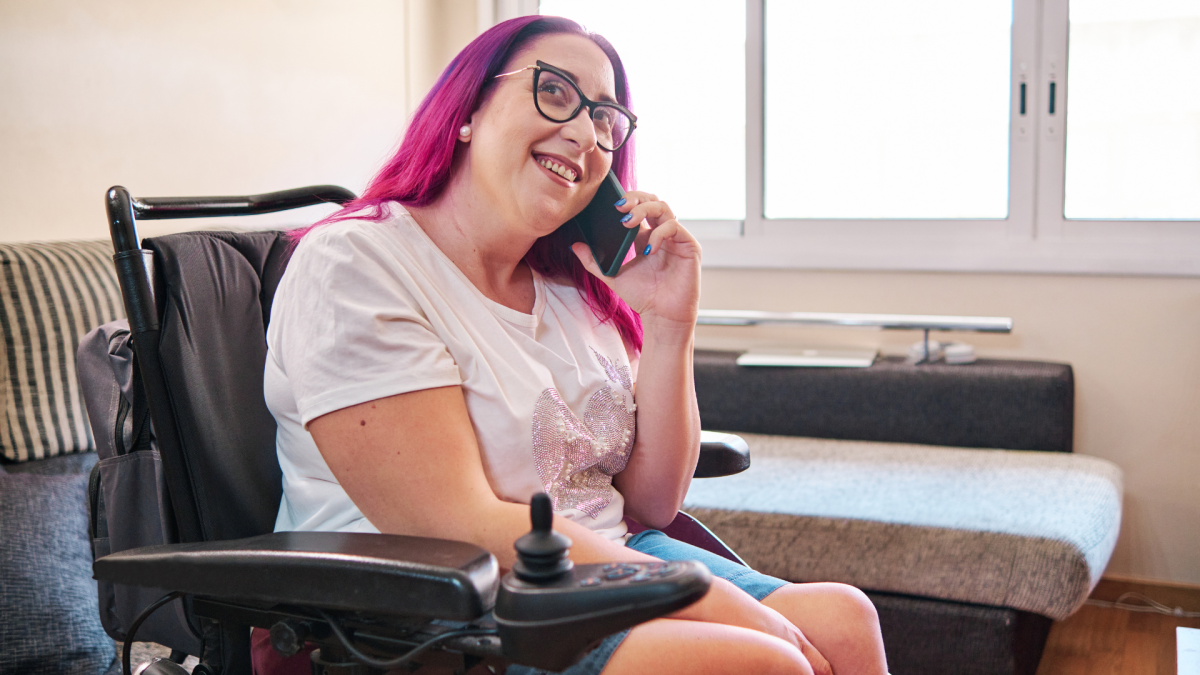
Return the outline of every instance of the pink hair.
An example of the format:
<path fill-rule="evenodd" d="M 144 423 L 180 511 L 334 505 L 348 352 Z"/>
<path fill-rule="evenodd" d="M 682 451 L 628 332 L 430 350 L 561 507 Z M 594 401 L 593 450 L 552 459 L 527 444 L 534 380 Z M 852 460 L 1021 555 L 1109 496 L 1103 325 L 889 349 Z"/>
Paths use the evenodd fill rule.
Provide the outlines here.
<path fill-rule="evenodd" d="M 398 151 L 374 177 L 359 198 L 344 205 L 343 209 L 311 226 L 293 231 L 291 238 L 294 243 L 318 226 L 353 217 L 380 220 L 386 217 L 385 202 L 394 201 L 413 206 L 425 206 L 436 200 L 451 180 L 458 131 L 482 101 L 494 78 L 514 54 L 540 36 L 561 33 L 576 34 L 589 38 L 605 52 L 613 67 L 618 102 L 631 109 L 630 93 L 623 65 L 612 45 L 601 36 L 585 31 L 578 23 L 561 17 L 527 16 L 502 22 L 477 37 L 451 61 L 415 112 Z M 566 226 L 536 241 L 524 259 L 531 268 L 546 276 L 570 279 L 597 319 L 613 323 L 627 343 L 640 351 L 642 344 L 642 328 L 639 316 L 607 286 L 587 272 L 569 247 L 576 239 Z M 629 140 L 612 157 L 612 170 L 626 189 L 635 189 L 633 139 Z"/>

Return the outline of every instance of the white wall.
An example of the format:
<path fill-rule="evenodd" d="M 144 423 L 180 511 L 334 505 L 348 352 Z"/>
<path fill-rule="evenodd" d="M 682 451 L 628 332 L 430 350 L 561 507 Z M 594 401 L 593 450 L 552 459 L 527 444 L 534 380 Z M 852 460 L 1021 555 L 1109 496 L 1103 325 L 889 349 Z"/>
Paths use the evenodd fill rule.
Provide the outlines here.
<path fill-rule="evenodd" d="M 0 1 L 0 215 L 0 241 L 105 237 L 102 195 L 111 184 L 123 183 L 138 196 L 247 193 L 314 183 L 339 183 L 358 192 L 398 140 L 406 117 L 447 61 L 475 31 L 477 0 L 289 0 L 217 0 L 190 4 L 143 0 L 98 3 L 81 0 Z M 1077 388 L 1076 451 L 1113 460 L 1126 472 L 1127 492 L 1123 533 L 1108 574 L 1200 585 L 1200 279 L 966 274 L 918 274 L 709 269 L 704 274 L 704 308 L 1000 315 L 1015 317 L 1016 329 L 1011 336 L 955 336 L 974 343 L 982 356 L 1055 360 L 1074 364 Z M 758 341 L 879 346 L 900 353 L 916 335 L 848 330 L 700 328 L 701 343 L 745 346 Z"/>
<path fill-rule="evenodd" d="M 477 35 L 480 27 L 476 20 L 476 12 L 479 4 L 487 4 L 488 0 L 405 0 L 410 28 L 408 43 L 409 67 L 408 92 L 411 112 L 419 104 L 450 60 Z"/>
<path fill-rule="evenodd" d="M 399 139 L 407 116 L 406 2 L 391 0 L 288 0 L 208 0 L 196 3 L 131 0 L 92 2 L 85 0 L 7 0 L 0 4 L 0 195 L 0 241 L 107 237 L 102 195 L 113 184 L 124 184 L 136 196 L 246 194 L 320 183 L 335 183 L 359 191 Z M 296 216 L 260 216 L 259 222 L 279 221 Z"/>

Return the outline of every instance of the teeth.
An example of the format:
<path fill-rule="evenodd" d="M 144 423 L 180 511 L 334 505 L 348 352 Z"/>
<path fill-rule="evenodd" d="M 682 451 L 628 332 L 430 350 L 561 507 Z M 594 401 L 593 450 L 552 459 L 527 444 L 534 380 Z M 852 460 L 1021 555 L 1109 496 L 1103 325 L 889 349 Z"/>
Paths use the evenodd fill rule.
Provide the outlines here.
<path fill-rule="evenodd" d="M 577 175 L 575 171 L 567 167 L 562 166 L 557 163 L 547 159 L 538 159 L 536 163 L 556 173 L 569 181 L 574 182 Z"/>

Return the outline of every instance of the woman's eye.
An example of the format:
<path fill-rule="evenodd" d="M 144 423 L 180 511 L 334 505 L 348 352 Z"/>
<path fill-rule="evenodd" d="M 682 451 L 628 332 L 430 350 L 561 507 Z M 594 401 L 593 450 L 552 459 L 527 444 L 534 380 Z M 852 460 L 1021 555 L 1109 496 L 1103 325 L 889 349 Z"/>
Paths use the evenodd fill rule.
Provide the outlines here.
<path fill-rule="evenodd" d="M 597 108 L 593 116 L 594 123 L 600 128 L 607 129 L 611 129 L 615 123 L 614 114 L 612 111 L 605 108 Z"/>
<path fill-rule="evenodd" d="M 569 105 L 577 100 L 574 89 L 564 82 L 559 78 L 551 76 L 545 76 L 538 84 L 538 95 L 540 99 L 559 105 Z"/>

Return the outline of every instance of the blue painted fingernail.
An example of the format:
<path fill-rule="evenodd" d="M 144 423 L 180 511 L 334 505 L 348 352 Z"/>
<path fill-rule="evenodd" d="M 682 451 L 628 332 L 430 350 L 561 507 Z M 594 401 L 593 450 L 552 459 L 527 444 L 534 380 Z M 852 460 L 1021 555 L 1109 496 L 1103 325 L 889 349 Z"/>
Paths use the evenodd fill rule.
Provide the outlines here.
<path fill-rule="evenodd" d="M 620 221 L 621 223 L 625 223 L 632 219 L 632 214 L 626 214 Z"/>
<path fill-rule="evenodd" d="M 614 205 L 614 206 L 619 207 L 625 204 L 626 203 L 626 199 L 624 198 L 620 198 Z"/>
<path fill-rule="evenodd" d="M 643 255 L 645 256 L 650 254 L 651 252 L 652 246 L 648 244 L 644 249 L 643 251 Z"/>

